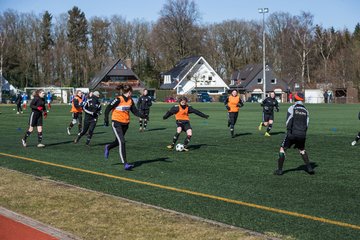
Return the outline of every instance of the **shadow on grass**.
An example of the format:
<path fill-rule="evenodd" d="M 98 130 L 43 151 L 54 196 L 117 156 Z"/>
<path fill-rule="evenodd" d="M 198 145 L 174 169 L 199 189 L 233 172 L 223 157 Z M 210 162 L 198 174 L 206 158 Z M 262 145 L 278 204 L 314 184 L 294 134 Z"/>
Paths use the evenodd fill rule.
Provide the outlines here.
<path fill-rule="evenodd" d="M 144 164 L 150 164 L 156 162 L 165 162 L 169 163 L 173 161 L 167 160 L 170 158 L 166 157 L 162 157 L 164 158 L 159 158 L 147 160 L 141 160 L 130 163 L 134 165 L 134 168 L 139 167 Z M 114 165 L 122 165 L 122 163 L 114 163 L 116 164 L 111 164 Z"/>
<path fill-rule="evenodd" d="M 284 131 L 280 131 L 278 132 L 270 132 L 271 135 L 275 135 L 284 134 L 286 133 Z"/>
<path fill-rule="evenodd" d="M 196 144 L 194 145 L 189 145 L 188 148 L 190 150 L 194 150 L 199 149 L 204 146 L 219 146 L 217 145 L 200 144 Z"/>
<path fill-rule="evenodd" d="M 56 146 L 57 145 L 61 145 L 65 144 L 74 143 L 73 139 L 72 141 L 67 141 L 54 143 L 46 144 L 46 147 Z"/>
<path fill-rule="evenodd" d="M 289 170 L 284 170 L 283 173 L 284 174 L 295 171 L 303 171 L 307 172 L 307 170 L 306 165 L 301 165 L 296 168 L 288 169 Z M 310 162 L 311 167 L 314 169 L 318 166 L 315 162 Z"/>
<path fill-rule="evenodd" d="M 148 129 L 144 132 L 158 131 L 164 130 L 167 128 L 154 128 L 150 129 Z"/>
<path fill-rule="evenodd" d="M 94 135 L 103 134 L 107 132 L 96 132 L 94 133 L 92 134 Z"/>
<path fill-rule="evenodd" d="M 247 133 L 236 133 L 234 136 L 234 138 L 242 136 L 251 135 L 253 134 L 249 132 L 245 132 Z"/>

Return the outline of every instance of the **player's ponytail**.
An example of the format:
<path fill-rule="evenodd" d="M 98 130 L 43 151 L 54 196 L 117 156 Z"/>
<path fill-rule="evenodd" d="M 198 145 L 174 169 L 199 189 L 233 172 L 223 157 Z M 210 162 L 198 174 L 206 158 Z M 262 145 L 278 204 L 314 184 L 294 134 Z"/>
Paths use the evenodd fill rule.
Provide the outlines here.
<path fill-rule="evenodd" d="M 125 94 L 129 92 L 132 92 L 133 90 L 131 86 L 127 84 L 120 84 L 122 85 L 118 85 L 116 88 L 116 90 L 120 91 L 122 94 Z"/>

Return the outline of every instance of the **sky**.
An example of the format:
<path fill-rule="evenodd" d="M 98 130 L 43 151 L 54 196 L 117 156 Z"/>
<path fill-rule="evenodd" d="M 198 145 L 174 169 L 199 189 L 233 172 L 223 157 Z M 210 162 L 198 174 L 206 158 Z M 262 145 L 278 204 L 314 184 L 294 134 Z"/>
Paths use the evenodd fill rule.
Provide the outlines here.
<path fill-rule="evenodd" d="M 280 12 L 287 12 L 294 16 L 300 15 L 302 11 L 309 12 L 314 15 L 314 23 L 322 26 L 325 28 L 333 27 L 337 30 L 342 30 L 346 27 L 351 33 L 360 21 L 360 0 L 354 0 L 271 0 L 194 0 L 199 9 L 201 17 L 201 23 L 219 23 L 225 20 L 234 19 L 249 21 L 253 20 L 258 21 L 262 21 L 262 14 L 258 14 L 258 8 L 269 8 L 269 13 Z M 163 6 L 168 0 L 105 0 L 101 1 L 97 0 L 0 0 L 0 12 L 10 9 L 16 10 L 20 13 L 30 13 L 41 14 L 47 11 L 55 17 L 70 10 L 73 6 L 77 6 L 80 10 L 84 12 L 87 19 L 95 16 L 100 17 L 110 17 L 115 14 L 123 17 L 128 21 L 136 19 L 155 22 L 159 17 L 159 13 Z M 265 17 L 269 14 L 265 14 Z"/>

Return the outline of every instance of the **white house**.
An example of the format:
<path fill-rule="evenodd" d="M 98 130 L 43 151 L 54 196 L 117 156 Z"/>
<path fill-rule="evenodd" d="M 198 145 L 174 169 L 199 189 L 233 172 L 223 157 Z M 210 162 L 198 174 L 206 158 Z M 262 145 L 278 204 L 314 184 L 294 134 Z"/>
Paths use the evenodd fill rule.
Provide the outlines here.
<path fill-rule="evenodd" d="M 160 87 L 160 89 L 172 89 L 176 90 L 177 94 L 181 95 L 186 94 L 190 94 L 196 92 L 206 92 L 212 95 L 219 95 L 226 92 L 229 88 L 223 80 L 214 70 L 202 56 L 196 56 L 183 59 L 175 65 L 175 67 L 168 71 L 163 74 L 163 78 L 164 82 Z"/>

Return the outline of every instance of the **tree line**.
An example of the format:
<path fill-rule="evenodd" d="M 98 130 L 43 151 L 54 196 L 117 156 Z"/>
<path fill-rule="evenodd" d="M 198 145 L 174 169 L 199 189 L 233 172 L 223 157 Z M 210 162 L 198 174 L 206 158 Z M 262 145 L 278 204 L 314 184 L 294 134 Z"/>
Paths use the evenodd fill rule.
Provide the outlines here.
<path fill-rule="evenodd" d="M 167 0 L 160 11 L 159 18 L 154 22 L 139 20 L 128 21 L 118 14 L 108 17 L 92 17 L 88 20 L 82 10 L 75 6 L 67 12 L 55 17 L 47 11 L 42 14 L 22 13 L 9 9 L 0 14 L 0 32 L 1 54 L 3 58 L 3 76 L 18 88 L 56 85 L 77 87 L 86 86 L 93 76 L 101 70 L 110 60 L 118 58 L 131 60 L 133 71 L 150 87 L 159 87 L 161 80 L 161 73 L 171 68 L 181 59 L 189 56 L 202 55 L 223 79 L 229 80 L 233 71 L 253 63 L 262 63 L 262 22 L 233 19 L 217 23 L 203 24 L 198 6 L 192 0 Z M 295 16 L 285 12 L 275 12 L 268 15 L 265 21 L 266 43 L 266 63 L 271 65 L 279 78 L 289 81 L 300 81 L 303 87 L 314 87 L 318 82 L 334 88 L 351 86 L 360 87 L 360 24 L 358 23 L 352 32 L 346 29 L 325 28 L 314 23 L 314 16 L 307 11 Z"/>

